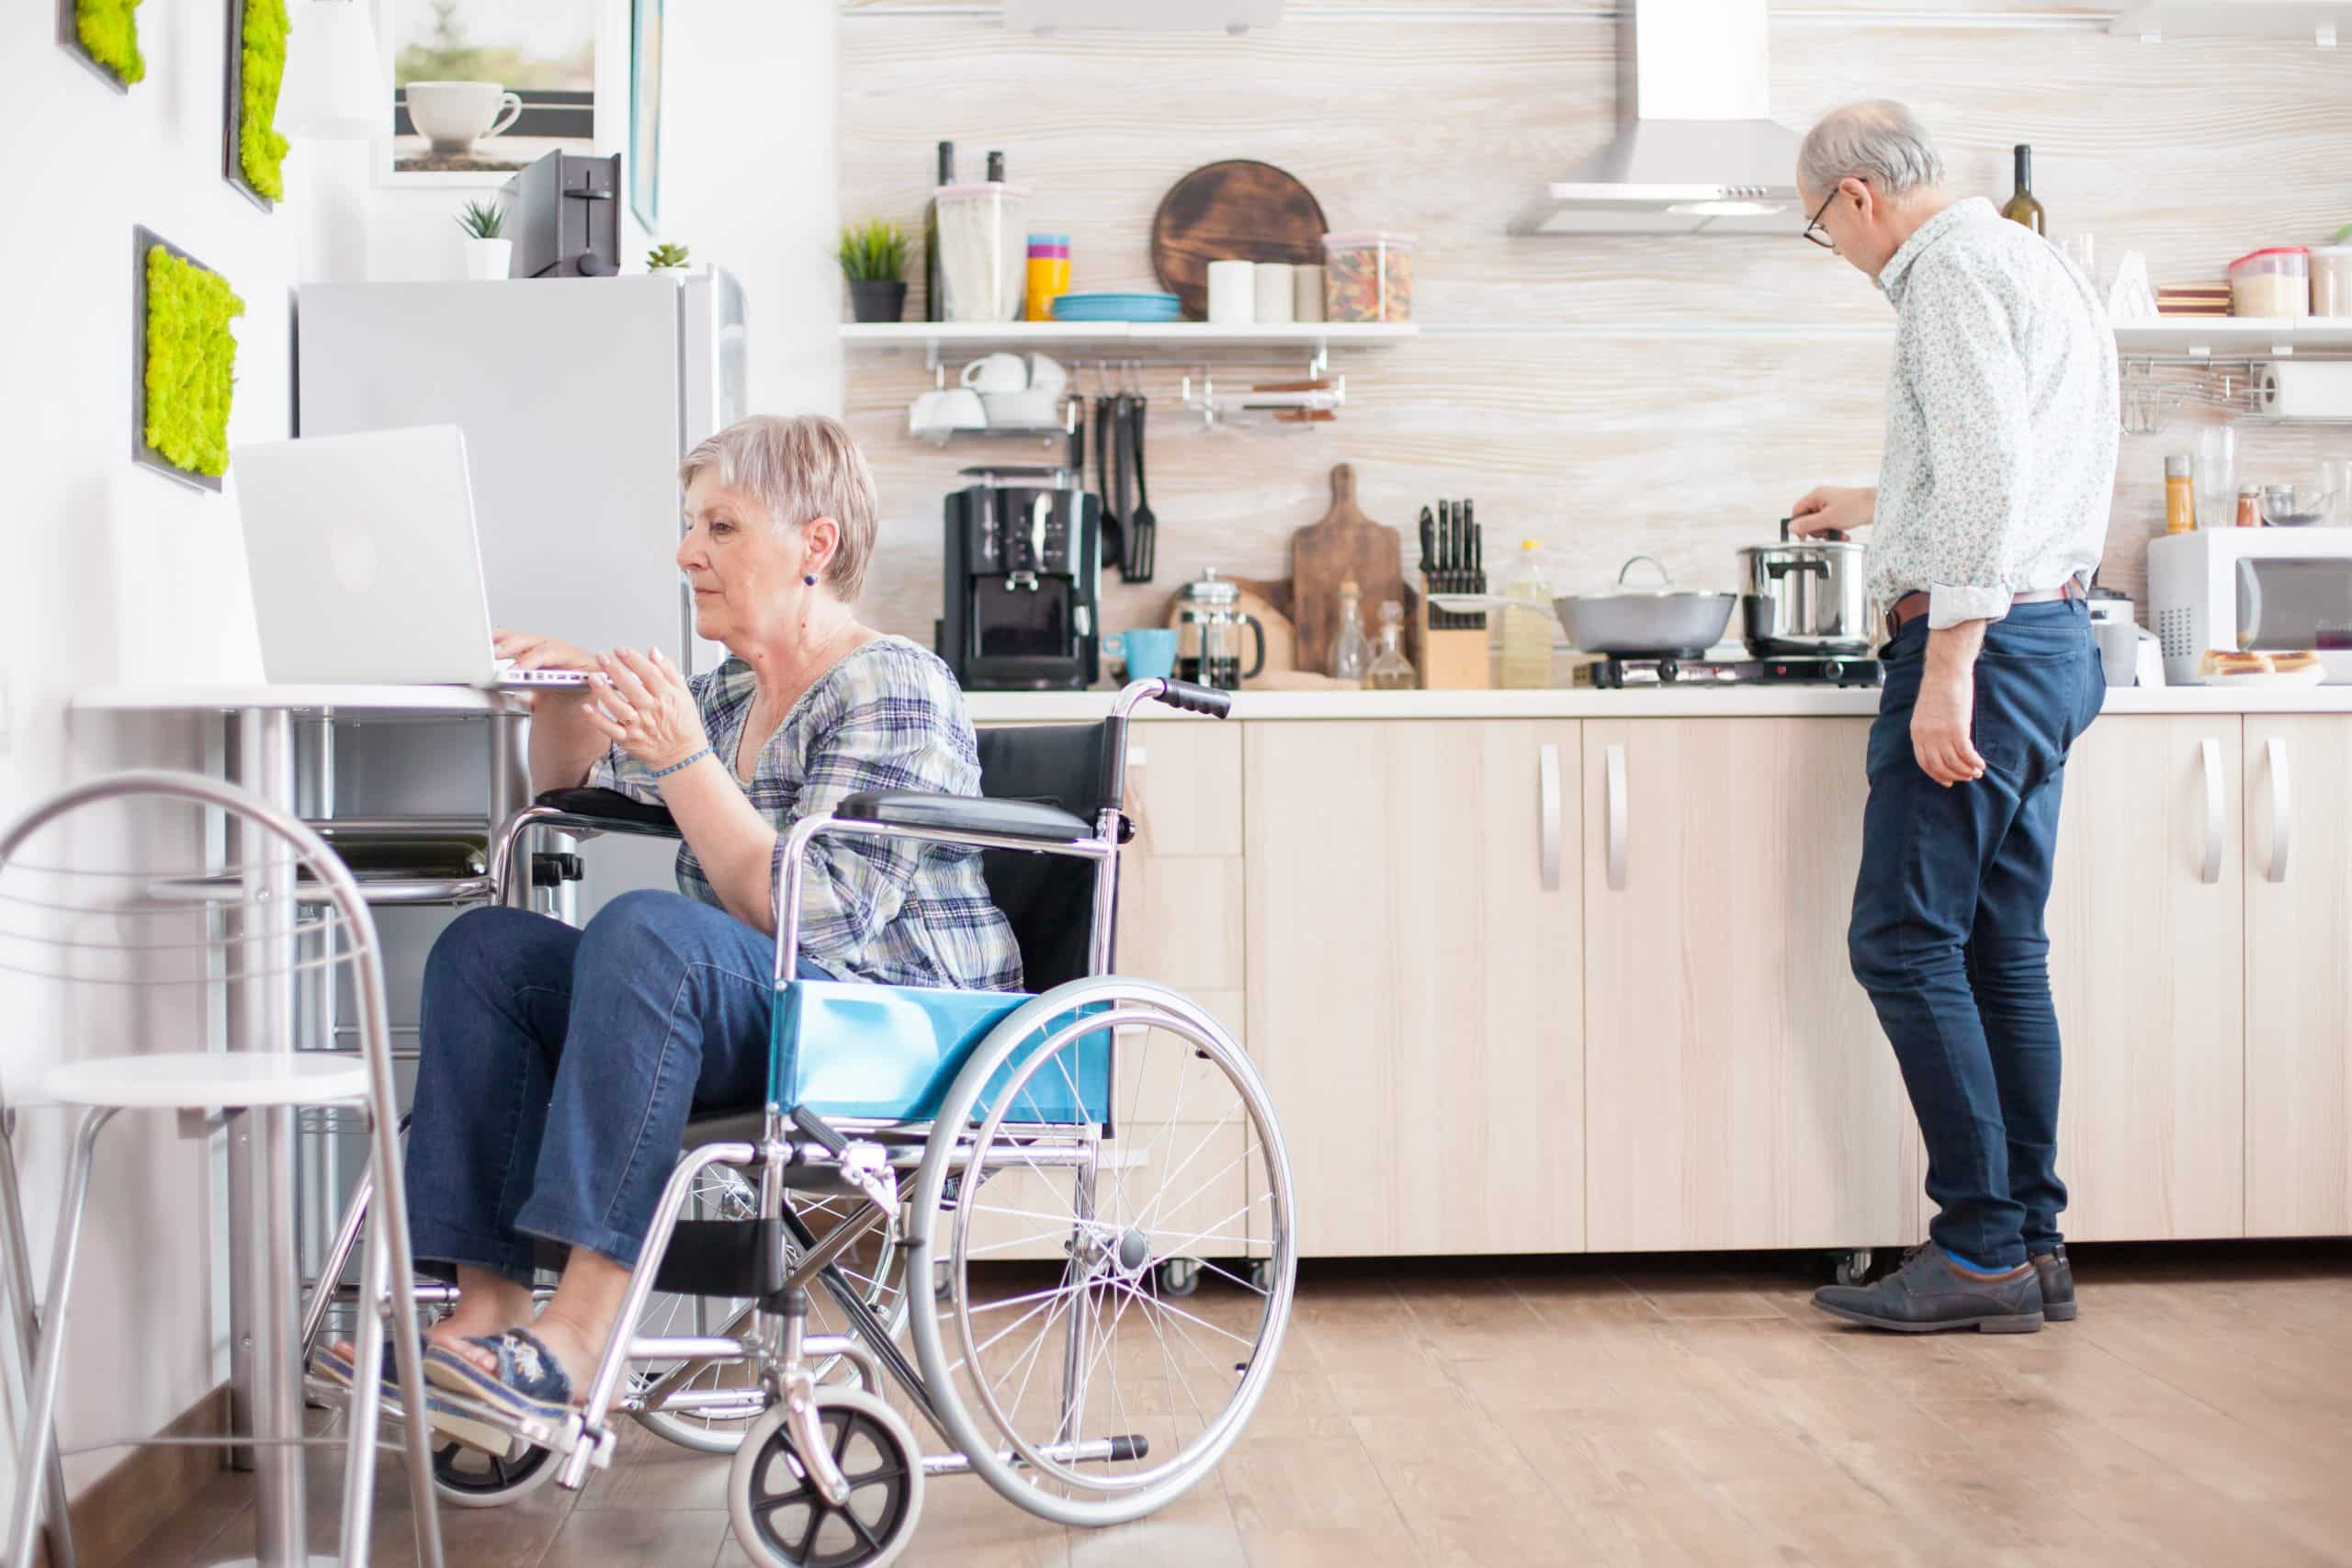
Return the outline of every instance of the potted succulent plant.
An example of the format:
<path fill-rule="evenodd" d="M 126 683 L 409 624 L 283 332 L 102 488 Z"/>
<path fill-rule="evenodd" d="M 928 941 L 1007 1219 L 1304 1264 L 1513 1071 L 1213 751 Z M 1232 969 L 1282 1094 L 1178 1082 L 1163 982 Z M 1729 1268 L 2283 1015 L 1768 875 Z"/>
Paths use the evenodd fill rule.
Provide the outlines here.
<path fill-rule="evenodd" d="M 689 269 L 689 247 L 664 243 L 654 245 L 648 253 L 646 259 L 649 271 L 673 270 L 683 272 Z"/>
<path fill-rule="evenodd" d="M 477 280 L 503 279 L 511 275 L 512 241 L 502 237 L 504 211 L 498 204 L 489 202 L 469 202 L 456 220 L 466 236 L 464 243 L 467 277 Z"/>
<path fill-rule="evenodd" d="M 907 235 L 899 226 L 879 218 L 842 228 L 838 255 L 850 292 L 854 319 L 860 322 L 895 322 L 901 319 L 908 289 L 903 276 L 908 249 Z"/>

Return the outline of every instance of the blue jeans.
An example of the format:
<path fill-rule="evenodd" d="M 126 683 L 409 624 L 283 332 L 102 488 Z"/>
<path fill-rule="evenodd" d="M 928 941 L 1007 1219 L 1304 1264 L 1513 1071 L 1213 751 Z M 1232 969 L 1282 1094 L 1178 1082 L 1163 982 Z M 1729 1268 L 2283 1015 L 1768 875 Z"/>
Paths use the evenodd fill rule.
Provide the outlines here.
<path fill-rule="evenodd" d="M 581 930 L 535 913 L 500 907 L 471 909 L 447 927 L 428 956 L 423 988 L 421 1055 L 404 1168 L 414 1249 L 420 1258 L 477 1266 L 523 1282 L 532 1278 L 535 1237 L 585 1248 L 633 1268 L 693 1111 L 756 1107 L 768 1094 L 775 941 L 721 910 L 672 892 L 641 890 L 616 897 Z M 803 958 L 797 972 L 820 979 L 825 973 Z"/>
<path fill-rule="evenodd" d="M 1870 740 L 1863 850 L 1849 931 L 1849 959 L 1894 1049 L 1928 1151 L 1927 1192 L 1940 1206 L 1929 1233 L 1947 1250 L 2000 1269 L 2057 1247 L 2066 1193 L 2055 1171 L 2061 1043 L 2049 984 L 2044 913 L 2051 886 L 2065 761 L 2073 742 L 2099 712 L 2105 680 L 2083 602 L 2056 601 L 2018 606 L 1988 627 L 1974 673 L 1973 743 L 1987 767 L 1984 778 L 1943 788 L 1922 772 L 1908 733 L 1920 686 L 1928 631 L 1924 616 L 1908 624 L 1882 649 L 1886 682 Z"/>

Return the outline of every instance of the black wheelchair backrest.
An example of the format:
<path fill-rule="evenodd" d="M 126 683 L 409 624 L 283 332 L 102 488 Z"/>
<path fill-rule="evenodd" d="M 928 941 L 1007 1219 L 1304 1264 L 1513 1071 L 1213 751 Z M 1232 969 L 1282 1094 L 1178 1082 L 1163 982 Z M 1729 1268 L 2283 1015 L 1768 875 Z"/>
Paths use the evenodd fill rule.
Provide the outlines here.
<path fill-rule="evenodd" d="M 984 877 L 992 899 L 1008 919 L 1023 957 L 1026 988 L 1036 993 L 1088 974 L 1095 863 L 1070 857 L 993 850 L 983 852 Z M 1035 800 L 1056 806 L 1092 823 L 1104 805 L 1118 805 L 1117 785 L 1125 758 L 1109 755 L 1106 749 L 1125 746 L 1123 724 L 988 728 L 978 731 L 982 795 L 992 798 Z"/>

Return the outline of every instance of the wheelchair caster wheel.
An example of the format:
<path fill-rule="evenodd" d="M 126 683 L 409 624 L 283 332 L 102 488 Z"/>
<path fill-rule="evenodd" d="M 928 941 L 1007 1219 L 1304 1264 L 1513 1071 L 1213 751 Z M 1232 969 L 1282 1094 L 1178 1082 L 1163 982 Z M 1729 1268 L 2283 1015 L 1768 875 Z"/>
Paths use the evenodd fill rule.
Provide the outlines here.
<path fill-rule="evenodd" d="M 751 1426 L 730 1468 L 728 1493 L 733 1536 L 748 1560 L 765 1568 L 878 1568 L 896 1558 L 910 1538 L 922 1508 L 923 1472 L 921 1453 L 905 1421 L 879 1396 L 861 1391 L 824 1388 L 818 1392 L 818 1422 L 851 1489 L 846 1504 L 839 1508 L 823 1500 L 800 1461 L 780 1400 Z"/>
<path fill-rule="evenodd" d="M 1865 1247 L 1845 1250 L 1833 1255 L 1834 1280 L 1839 1286 L 1858 1286 L 1866 1282 L 1872 1262 L 1872 1249 Z"/>
<path fill-rule="evenodd" d="M 933 1293 L 934 1302 L 941 1304 L 946 1304 L 951 1301 L 952 1290 L 952 1279 L 949 1264 L 944 1259 L 933 1264 Z"/>
<path fill-rule="evenodd" d="M 504 1455 L 493 1454 L 436 1435 L 432 1453 L 435 1491 L 442 1501 L 455 1506 L 479 1508 L 503 1506 L 524 1496 L 549 1481 L 556 1472 L 551 1450 L 518 1441 Z"/>
<path fill-rule="evenodd" d="M 1182 1258 L 1168 1258 L 1158 1266 L 1159 1294 L 1170 1297 L 1181 1298 L 1192 1296 L 1197 1290 L 1202 1270 L 1198 1261 Z"/>

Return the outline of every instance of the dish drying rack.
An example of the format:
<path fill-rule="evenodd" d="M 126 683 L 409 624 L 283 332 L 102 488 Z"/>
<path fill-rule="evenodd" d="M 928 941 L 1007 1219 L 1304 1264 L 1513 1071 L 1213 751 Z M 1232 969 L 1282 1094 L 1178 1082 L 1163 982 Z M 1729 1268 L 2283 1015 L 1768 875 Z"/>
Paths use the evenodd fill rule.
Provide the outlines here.
<path fill-rule="evenodd" d="M 1185 410 L 1201 415 L 1204 427 L 1254 423 L 1308 425 L 1333 421 L 1346 402 L 1346 378 L 1317 371 L 1305 380 L 1256 386 L 1238 390 L 1219 390 L 1212 373 L 1204 366 L 1196 378 L 1189 374 L 1182 381 L 1182 400 Z"/>

